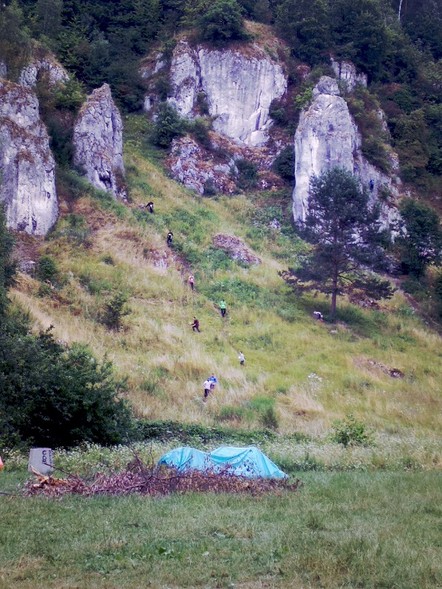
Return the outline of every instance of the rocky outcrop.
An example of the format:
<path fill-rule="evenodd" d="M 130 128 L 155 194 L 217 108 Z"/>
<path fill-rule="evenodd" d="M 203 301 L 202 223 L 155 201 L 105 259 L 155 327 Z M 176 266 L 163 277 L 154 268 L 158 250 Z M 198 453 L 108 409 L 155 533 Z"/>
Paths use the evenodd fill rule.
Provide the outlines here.
<path fill-rule="evenodd" d="M 339 62 L 331 59 L 332 68 L 336 78 L 341 84 L 346 92 L 352 92 L 358 85 L 360 86 L 367 87 L 367 75 L 362 73 L 358 73 L 353 63 L 346 61 Z"/>
<path fill-rule="evenodd" d="M 222 250 L 232 259 L 248 265 L 257 265 L 261 264 L 261 260 L 247 248 L 242 240 L 234 236 L 223 234 L 218 234 L 213 237 L 212 242 L 215 247 Z"/>
<path fill-rule="evenodd" d="M 212 195 L 217 193 L 234 194 L 236 187 L 235 182 L 232 176 L 232 172 L 235 166 L 233 158 L 229 157 L 216 157 L 210 154 L 205 150 L 194 140 L 187 136 L 173 140 L 170 155 L 166 161 L 174 179 L 178 180 L 188 188 L 200 194 Z"/>
<path fill-rule="evenodd" d="M 22 71 L 19 77 L 19 84 L 31 88 L 36 86 L 38 80 L 45 76 L 49 86 L 53 86 L 65 83 L 69 80 L 69 75 L 60 63 L 50 54 L 43 54 L 39 56 L 35 56 L 32 60 Z"/>
<path fill-rule="evenodd" d="M 74 164 L 81 168 L 92 185 L 99 189 L 112 193 L 116 198 L 126 199 L 127 193 L 124 181 L 123 147 L 122 132 L 123 128 L 121 116 L 113 101 L 109 85 L 105 84 L 92 92 L 81 109 L 74 126 L 73 140 L 74 150 Z"/>
<path fill-rule="evenodd" d="M 293 214 L 295 220 L 305 220 L 310 182 L 312 178 L 333 167 L 340 167 L 346 169 L 359 178 L 362 185 L 369 189 L 373 200 L 378 199 L 382 204 L 382 223 L 386 225 L 398 218 L 397 209 L 388 201 L 388 197 L 397 197 L 399 179 L 394 175 L 398 167 L 397 158 L 392 154 L 390 161 L 393 173 L 392 177 L 386 175 L 369 163 L 363 156 L 361 150 L 361 137 L 345 101 L 340 95 L 340 91 L 336 80 L 324 75 L 313 90 L 313 103 L 301 113 L 299 124 L 295 136 L 295 177 L 296 183 L 293 195 Z"/>
<path fill-rule="evenodd" d="M 256 146 L 264 144 L 267 139 L 267 132 L 271 124 L 269 108 L 272 101 L 279 98 L 285 93 L 287 86 L 287 79 L 280 64 L 275 61 L 262 49 L 256 45 L 248 45 L 241 49 L 226 49 L 222 51 L 200 46 L 192 47 L 185 39 L 177 44 L 173 54 L 170 69 L 170 81 L 171 89 L 169 101 L 183 117 L 194 117 L 202 103 L 208 114 L 214 118 L 213 129 L 243 145 Z"/>
<path fill-rule="evenodd" d="M 49 138 L 45 127 L 40 120 L 38 99 L 32 91 L 20 85 L 4 80 L 0 80 L 0 201 L 5 203 L 7 224 L 11 228 L 36 235 L 45 235 L 57 219 L 58 211 L 55 183 L 55 163 L 49 147 Z"/>
<path fill-rule="evenodd" d="M 210 196 L 217 193 L 226 194 L 232 194 L 241 190 L 241 174 L 237 165 L 242 160 L 255 165 L 257 172 L 257 176 L 254 188 L 262 190 L 271 190 L 281 188 L 284 184 L 282 178 L 272 171 L 272 165 L 274 161 L 277 147 L 275 144 L 252 148 L 245 146 L 241 146 L 214 132 L 209 132 L 210 146 L 204 147 L 199 144 L 190 136 L 179 137 L 173 140 L 169 156 L 166 160 L 166 164 L 170 171 L 173 178 L 200 194 Z"/>

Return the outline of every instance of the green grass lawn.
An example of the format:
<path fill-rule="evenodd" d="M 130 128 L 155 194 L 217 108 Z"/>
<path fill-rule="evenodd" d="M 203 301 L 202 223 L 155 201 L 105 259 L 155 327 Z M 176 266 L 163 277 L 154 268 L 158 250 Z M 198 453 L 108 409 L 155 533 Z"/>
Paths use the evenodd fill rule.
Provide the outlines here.
<path fill-rule="evenodd" d="M 0 496 L 0 588 L 5 589 L 73 588 L 80 589 L 117 589 L 201 587 L 208 588 L 372 588 L 435 589 L 442 586 L 441 510 L 442 498 L 441 475 L 433 472 L 315 473 L 298 473 L 303 485 L 298 492 L 255 498 L 238 496 L 194 494 L 161 498 L 129 497 L 64 498 L 60 500 Z M 24 478 L 24 472 L 1 474 L 0 485 L 10 491 Z"/>

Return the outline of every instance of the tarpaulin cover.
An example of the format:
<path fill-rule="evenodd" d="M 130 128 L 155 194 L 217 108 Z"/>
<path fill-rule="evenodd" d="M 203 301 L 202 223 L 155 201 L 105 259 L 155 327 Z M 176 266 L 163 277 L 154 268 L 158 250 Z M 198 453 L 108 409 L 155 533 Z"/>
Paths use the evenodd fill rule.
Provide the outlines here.
<path fill-rule="evenodd" d="M 193 470 L 215 473 L 225 473 L 250 478 L 287 478 L 286 474 L 280 470 L 277 466 L 256 447 L 238 447 L 222 446 L 208 453 L 189 447 L 180 447 L 168 452 L 159 460 L 158 464 L 176 468 L 179 472 L 186 472 Z"/>

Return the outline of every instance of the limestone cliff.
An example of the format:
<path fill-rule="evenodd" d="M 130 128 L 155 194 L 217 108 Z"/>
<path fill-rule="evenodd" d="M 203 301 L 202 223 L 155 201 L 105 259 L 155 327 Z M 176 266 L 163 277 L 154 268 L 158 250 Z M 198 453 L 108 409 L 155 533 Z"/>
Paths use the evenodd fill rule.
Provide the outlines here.
<path fill-rule="evenodd" d="M 367 87 L 367 78 L 366 74 L 358 73 L 353 63 L 346 61 L 338 62 L 332 58 L 331 61 L 332 68 L 336 78 L 344 87 L 343 89 L 349 92 L 353 91 L 358 85 L 365 87 Z"/>
<path fill-rule="evenodd" d="M 55 163 L 49 147 L 49 138 L 45 127 L 40 120 L 38 99 L 32 91 L 20 85 L 1 79 L 0 80 L 0 201 L 5 203 L 7 224 L 11 228 L 36 235 L 45 235 L 57 219 L 58 211 L 55 183 Z"/>
<path fill-rule="evenodd" d="M 22 85 L 31 88 L 36 86 L 37 82 L 42 76 L 46 76 L 49 86 L 53 86 L 67 82 L 69 78 L 68 74 L 61 64 L 57 61 L 53 55 L 47 52 L 41 51 L 37 51 L 28 65 L 24 67 L 20 74 L 18 82 Z"/>
<path fill-rule="evenodd" d="M 269 108 L 272 101 L 279 98 L 286 92 L 287 80 L 280 63 L 271 58 L 262 48 L 255 44 L 247 44 L 242 48 L 218 50 L 200 45 L 193 47 L 185 40 L 181 40 L 174 49 L 170 66 L 170 95 L 168 99 L 182 116 L 192 118 L 197 112 L 199 104 L 203 101 L 209 115 L 214 118 L 213 129 L 243 145 L 256 146 L 264 144 L 267 139 L 267 132 L 271 124 L 269 116 Z M 145 78 L 157 72 L 165 64 L 158 58 L 149 70 L 144 72 Z"/>
<path fill-rule="evenodd" d="M 81 109 L 74 126 L 73 140 L 74 150 L 74 163 L 83 170 L 89 181 L 97 188 L 111 193 L 115 196 L 124 200 L 127 196 L 124 180 L 123 147 L 122 132 L 123 128 L 121 116 L 113 101 L 109 85 L 105 84 L 92 92 Z"/>
<path fill-rule="evenodd" d="M 382 215 L 384 225 L 397 218 L 397 209 L 385 200 L 385 195 L 398 196 L 398 178 L 394 175 L 397 170 L 397 159 L 391 154 L 391 162 L 393 173 L 392 178 L 381 172 L 365 159 L 361 151 L 361 137 L 345 101 L 341 96 L 336 80 L 323 75 L 314 89 L 312 104 L 302 112 L 295 136 L 295 177 L 296 183 L 293 195 L 293 214 L 295 220 L 305 220 L 308 194 L 311 178 L 320 174 L 324 171 L 336 166 L 346 169 L 359 178 L 362 185 L 369 189 L 373 199 L 382 200 Z"/>

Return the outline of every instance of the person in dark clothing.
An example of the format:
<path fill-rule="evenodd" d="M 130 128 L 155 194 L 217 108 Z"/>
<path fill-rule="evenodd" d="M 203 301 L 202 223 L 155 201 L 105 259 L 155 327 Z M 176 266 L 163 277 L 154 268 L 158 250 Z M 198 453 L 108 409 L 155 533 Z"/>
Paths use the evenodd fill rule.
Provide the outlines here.
<path fill-rule="evenodd" d="M 193 322 L 191 325 L 193 331 L 195 331 L 200 332 L 199 325 L 199 321 L 195 316 Z"/>
<path fill-rule="evenodd" d="M 150 213 L 153 214 L 154 212 L 154 204 L 151 200 L 148 204 L 147 202 L 147 206 L 148 208 Z"/>
<path fill-rule="evenodd" d="M 167 245 L 170 247 L 172 245 L 173 239 L 173 234 L 170 230 L 167 235 Z"/>
<path fill-rule="evenodd" d="M 374 190 L 374 180 L 372 179 L 370 179 L 369 184 L 369 188 L 371 192 Z"/>

